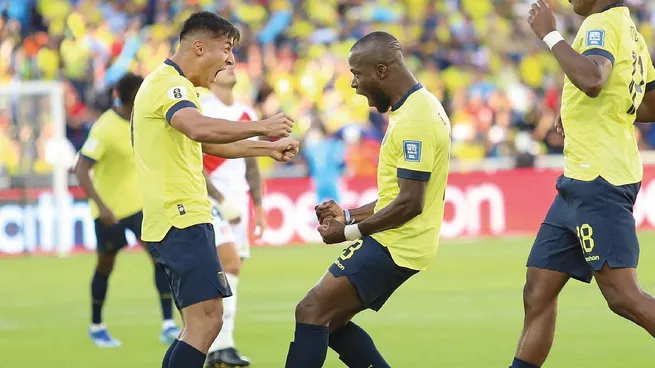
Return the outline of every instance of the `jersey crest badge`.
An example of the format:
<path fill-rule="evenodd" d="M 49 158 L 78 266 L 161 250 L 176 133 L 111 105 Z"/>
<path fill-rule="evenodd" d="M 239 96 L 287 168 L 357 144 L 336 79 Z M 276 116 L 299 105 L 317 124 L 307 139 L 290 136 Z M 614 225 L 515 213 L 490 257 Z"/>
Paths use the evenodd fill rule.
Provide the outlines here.
<path fill-rule="evenodd" d="M 422 142 L 418 141 L 403 141 L 403 145 L 404 157 L 405 161 L 410 162 L 420 162 L 421 158 L 421 150 Z"/>
<path fill-rule="evenodd" d="M 173 87 L 168 90 L 168 97 L 172 100 L 187 98 L 188 94 L 186 88 L 182 86 L 175 86 L 177 87 Z"/>
<path fill-rule="evenodd" d="M 605 31 L 601 30 L 589 30 L 586 34 L 585 43 L 586 47 L 594 46 L 597 47 L 604 47 L 605 33 Z"/>

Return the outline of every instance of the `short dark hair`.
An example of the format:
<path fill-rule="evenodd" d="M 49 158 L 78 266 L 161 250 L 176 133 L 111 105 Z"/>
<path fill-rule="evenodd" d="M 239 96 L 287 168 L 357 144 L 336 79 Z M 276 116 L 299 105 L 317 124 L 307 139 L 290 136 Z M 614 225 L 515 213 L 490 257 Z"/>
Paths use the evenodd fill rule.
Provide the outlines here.
<path fill-rule="evenodd" d="M 115 86 L 118 93 L 118 97 L 122 105 L 129 106 L 133 106 L 135 97 L 137 92 L 143 81 L 142 77 L 129 72 L 119 79 Z"/>
<path fill-rule="evenodd" d="M 233 39 L 236 44 L 240 38 L 240 31 L 228 20 L 214 13 L 203 11 L 193 14 L 184 22 L 180 34 L 180 41 L 188 35 L 197 32 L 206 32 L 213 37 L 217 38 L 222 36 L 226 36 Z"/>
<path fill-rule="evenodd" d="M 358 48 L 363 48 L 369 45 L 373 45 L 377 47 L 387 46 L 393 49 L 402 50 L 399 42 L 394 36 L 389 33 L 381 31 L 374 31 L 364 36 L 354 43 L 350 50 Z"/>

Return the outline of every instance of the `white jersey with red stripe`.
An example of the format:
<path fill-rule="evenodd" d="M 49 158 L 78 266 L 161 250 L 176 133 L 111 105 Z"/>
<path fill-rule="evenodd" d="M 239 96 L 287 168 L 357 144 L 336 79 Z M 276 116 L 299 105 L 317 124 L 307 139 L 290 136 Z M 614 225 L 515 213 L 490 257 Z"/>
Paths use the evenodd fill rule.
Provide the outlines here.
<path fill-rule="evenodd" d="M 215 237 L 217 246 L 228 243 L 236 243 L 240 258 L 250 258 L 249 230 L 249 209 L 250 205 L 249 186 L 246 177 L 246 162 L 244 158 L 234 159 L 225 159 L 209 155 L 203 155 L 204 168 L 211 182 L 223 196 L 228 197 L 241 207 L 242 215 L 239 224 L 230 224 L 216 211 L 214 218 Z M 221 100 L 210 92 L 200 98 L 200 102 L 203 114 L 207 116 L 229 120 L 239 123 L 245 123 L 258 119 L 256 114 L 252 108 L 238 102 L 231 105 L 224 104 Z M 213 205 L 217 205 L 212 199 Z"/>
<path fill-rule="evenodd" d="M 246 177 L 246 162 L 244 158 L 234 159 L 225 159 L 208 155 L 204 155 L 203 160 L 205 169 L 214 186 L 225 196 L 232 196 L 240 200 L 247 196 L 249 190 L 249 186 Z M 201 107 L 204 115 L 212 117 L 241 122 L 245 122 L 257 120 L 256 112 L 251 108 L 244 104 L 237 102 L 231 105 L 226 105 L 218 98 L 213 94 L 209 93 L 200 99 Z"/>

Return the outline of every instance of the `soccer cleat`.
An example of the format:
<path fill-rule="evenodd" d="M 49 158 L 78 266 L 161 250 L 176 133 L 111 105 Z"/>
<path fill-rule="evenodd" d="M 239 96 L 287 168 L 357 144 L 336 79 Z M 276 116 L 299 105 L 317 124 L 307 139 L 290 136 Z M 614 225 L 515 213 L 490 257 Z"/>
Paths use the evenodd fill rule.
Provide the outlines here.
<path fill-rule="evenodd" d="M 235 348 L 228 348 L 213 352 L 209 354 L 205 368 L 237 368 L 246 367 L 250 366 L 250 361 L 246 358 L 240 355 Z"/>
<path fill-rule="evenodd" d="M 108 332 L 106 328 L 101 329 L 96 331 L 89 330 L 89 335 L 94 343 L 99 347 L 106 348 L 112 348 L 121 346 L 121 342 L 111 336 Z"/>
<path fill-rule="evenodd" d="M 162 343 L 168 344 L 172 344 L 174 340 L 178 338 L 180 331 L 178 327 L 176 326 L 168 326 L 170 327 L 163 328 L 160 334 L 159 338 Z"/>

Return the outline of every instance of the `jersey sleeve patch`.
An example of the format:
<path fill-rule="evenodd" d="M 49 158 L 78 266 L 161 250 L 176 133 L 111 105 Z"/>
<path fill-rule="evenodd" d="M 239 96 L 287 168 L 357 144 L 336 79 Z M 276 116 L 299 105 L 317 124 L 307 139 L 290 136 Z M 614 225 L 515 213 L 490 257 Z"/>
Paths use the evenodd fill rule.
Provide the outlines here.
<path fill-rule="evenodd" d="M 603 30 L 590 30 L 586 32 L 585 42 L 585 46 L 588 47 L 604 47 L 605 45 L 605 31 Z"/>
<path fill-rule="evenodd" d="M 422 142 L 418 141 L 403 141 L 403 147 L 404 157 L 405 161 L 410 162 L 421 162 L 421 156 Z"/>
<path fill-rule="evenodd" d="M 188 97 L 188 93 L 186 87 L 182 86 L 176 86 L 171 88 L 167 91 L 169 99 L 173 100 L 182 99 L 187 99 Z"/>

